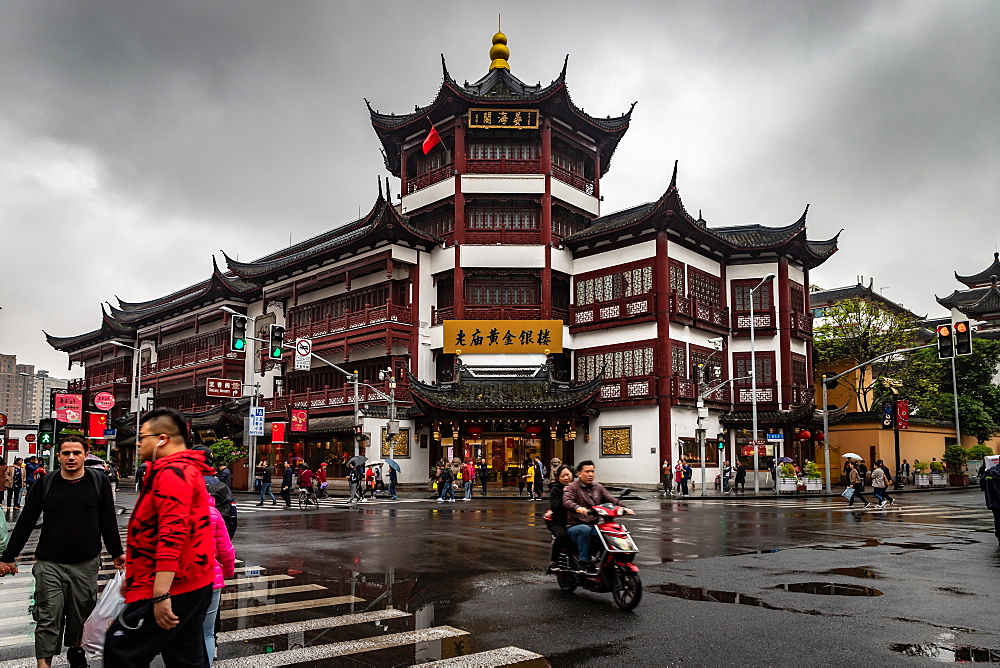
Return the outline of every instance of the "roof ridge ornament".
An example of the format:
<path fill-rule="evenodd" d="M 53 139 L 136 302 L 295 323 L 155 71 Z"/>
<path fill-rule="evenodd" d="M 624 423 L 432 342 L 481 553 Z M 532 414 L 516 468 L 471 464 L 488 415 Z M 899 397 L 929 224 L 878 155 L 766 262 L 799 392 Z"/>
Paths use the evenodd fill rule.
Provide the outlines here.
<path fill-rule="evenodd" d="M 507 36 L 500 31 L 500 18 L 498 14 L 498 32 L 492 37 L 492 46 L 489 53 L 491 61 L 489 69 L 491 71 L 495 69 L 502 69 L 510 71 L 508 61 L 510 54 L 507 44 Z"/>

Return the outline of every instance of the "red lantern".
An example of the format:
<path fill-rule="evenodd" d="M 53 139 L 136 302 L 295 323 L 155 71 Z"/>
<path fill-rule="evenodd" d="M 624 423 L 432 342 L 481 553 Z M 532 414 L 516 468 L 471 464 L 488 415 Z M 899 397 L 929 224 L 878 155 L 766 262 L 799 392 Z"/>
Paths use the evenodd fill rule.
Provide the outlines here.
<path fill-rule="evenodd" d="M 538 436 L 541 432 L 541 427 L 537 425 L 530 425 L 525 428 L 526 434 L 530 437 L 534 438 Z"/>
<path fill-rule="evenodd" d="M 803 430 L 798 431 L 797 438 L 800 440 L 809 440 L 812 434 L 807 430 Z"/>
<path fill-rule="evenodd" d="M 467 433 L 471 436 L 476 437 L 480 436 L 483 432 L 483 427 L 480 425 L 471 425 L 466 428 Z"/>
<path fill-rule="evenodd" d="M 818 432 L 815 436 L 815 440 L 819 442 L 823 442 L 825 440 L 825 436 L 824 432 Z"/>

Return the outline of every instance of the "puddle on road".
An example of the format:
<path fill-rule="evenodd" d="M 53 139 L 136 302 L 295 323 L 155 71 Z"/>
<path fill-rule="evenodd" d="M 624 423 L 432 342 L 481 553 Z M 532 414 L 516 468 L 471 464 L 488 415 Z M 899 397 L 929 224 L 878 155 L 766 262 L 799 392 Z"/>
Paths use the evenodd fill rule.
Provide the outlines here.
<path fill-rule="evenodd" d="M 782 584 L 772 587 L 776 589 L 780 589 L 796 593 L 802 593 L 818 595 L 847 596 L 866 596 L 870 597 L 881 596 L 882 592 L 873 588 L 850 584 L 826 582 L 807 582 L 803 583 Z"/>
<path fill-rule="evenodd" d="M 818 573 L 821 575 L 837 575 L 853 577 L 863 579 L 881 579 L 884 577 L 870 567 L 848 567 L 846 568 L 834 568 Z"/>
<path fill-rule="evenodd" d="M 890 645 L 890 650 L 911 657 L 923 657 L 932 659 L 939 662 L 954 663 L 1000 663 L 1000 650 L 968 646 L 952 646 L 932 643 L 920 644 L 906 644 L 899 643 Z"/>
<path fill-rule="evenodd" d="M 671 583 L 647 586 L 645 590 L 658 594 L 695 601 L 714 602 L 745 605 L 775 610 L 782 609 L 770 605 L 757 598 L 736 592 L 698 588 Z"/>

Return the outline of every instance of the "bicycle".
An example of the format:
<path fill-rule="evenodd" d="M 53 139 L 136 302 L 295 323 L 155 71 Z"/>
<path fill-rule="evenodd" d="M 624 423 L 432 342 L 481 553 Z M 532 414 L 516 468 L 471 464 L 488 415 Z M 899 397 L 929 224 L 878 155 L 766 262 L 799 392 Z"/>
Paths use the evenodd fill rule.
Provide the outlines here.
<path fill-rule="evenodd" d="M 312 487 L 308 488 L 303 488 L 299 487 L 298 504 L 301 511 L 308 509 L 311 501 L 314 509 L 318 509 L 319 503 L 318 497 L 315 491 Z"/>

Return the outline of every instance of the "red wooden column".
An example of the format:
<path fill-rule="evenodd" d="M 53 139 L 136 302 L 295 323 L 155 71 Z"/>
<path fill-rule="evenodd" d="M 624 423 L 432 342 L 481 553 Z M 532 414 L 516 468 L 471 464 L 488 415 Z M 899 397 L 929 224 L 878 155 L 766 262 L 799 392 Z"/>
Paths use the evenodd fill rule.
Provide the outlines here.
<path fill-rule="evenodd" d="M 593 179 L 594 189 L 593 196 L 599 200 L 600 200 L 600 178 L 601 170 L 600 151 L 596 150 L 594 156 L 594 175 Z"/>
<path fill-rule="evenodd" d="M 791 330 L 791 296 L 787 257 L 781 256 L 778 262 L 778 287 L 775 306 L 778 310 L 778 316 L 777 331 L 779 339 L 780 370 L 781 374 L 780 395 L 781 408 L 787 407 L 791 401 L 792 393 Z"/>
<path fill-rule="evenodd" d="M 812 387 L 814 370 L 812 356 L 813 343 L 811 339 L 806 341 L 805 359 L 806 361 L 806 383 Z M 803 265 L 802 269 L 803 273 L 803 283 L 805 304 L 803 306 L 806 316 L 810 316 L 812 312 L 810 301 L 810 294 L 809 269 Z M 821 392 L 818 392 L 815 398 L 821 400 Z"/>
<path fill-rule="evenodd" d="M 541 242 L 544 247 L 545 260 L 541 275 L 541 319 L 548 319 L 552 317 L 552 224 L 551 167 L 552 162 L 551 143 L 551 127 L 547 118 L 542 120 L 541 133 L 541 158 L 540 165 L 541 171 L 544 176 L 545 189 L 541 201 Z"/>
<path fill-rule="evenodd" d="M 454 302 L 453 313 L 455 319 L 464 319 L 464 272 L 461 266 L 461 247 L 465 240 L 465 200 L 462 190 L 462 176 L 466 168 L 466 154 L 464 116 L 459 116 L 454 123 L 454 158 L 455 172 L 454 222 L 455 266 L 453 276 Z"/>
<path fill-rule="evenodd" d="M 661 471 L 663 462 L 672 462 L 671 407 L 670 393 L 671 353 L 669 306 L 670 283 L 669 278 L 668 240 L 665 231 L 661 230 L 656 234 L 654 273 L 654 285 L 657 331 L 657 340 L 655 353 L 657 384 L 656 395 L 657 399 L 659 430 L 659 450 Z"/>

